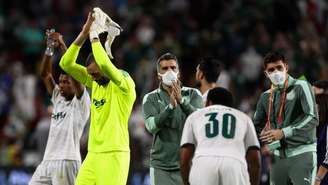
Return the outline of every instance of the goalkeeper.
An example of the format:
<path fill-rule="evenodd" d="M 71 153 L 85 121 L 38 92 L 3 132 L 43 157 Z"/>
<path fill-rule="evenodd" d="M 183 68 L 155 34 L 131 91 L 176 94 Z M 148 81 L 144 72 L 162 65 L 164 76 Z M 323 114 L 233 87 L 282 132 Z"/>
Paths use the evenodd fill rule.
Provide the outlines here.
<path fill-rule="evenodd" d="M 60 64 L 61 68 L 77 80 L 86 86 L 92 89 L 91 121 L 88 145 L 88 153 L 82 164 L 75 183 L 77 185 L 126 185 L 129 168 L 130 156 L 128 126 L 128 121 L 136 95 L 134 82 L 127 72 L 118 69 L 114 66 L 98 38 L 99 33 L 103 32 L 107 28 L 102 23 L 104 16 L 107 23 L 112 21 L 105 13 L 101 18 L 93 12 L 93 14 L 89 13 L 88 18 L 76 40 L 71 45 L 61 59 Z M 76 61 L 79 51 L 84 42 L 90 36 L 92 51 L 87 60 L 87 67 L 77 64 Z M 111 35 L 113 32 L 108 31 L 108 36 L 113 40 L 116 35 Z"/>

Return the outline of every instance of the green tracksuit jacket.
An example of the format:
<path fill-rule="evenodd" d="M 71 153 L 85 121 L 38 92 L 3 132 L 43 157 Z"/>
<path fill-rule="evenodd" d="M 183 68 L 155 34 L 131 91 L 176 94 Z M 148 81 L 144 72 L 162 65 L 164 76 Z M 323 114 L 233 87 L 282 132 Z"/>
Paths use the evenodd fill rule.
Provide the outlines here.
<path fill-rule="evenodd" d="M 179 161 L 180 141 L 185 121 L 188 116 L 194 111 L 199 108 L 202 108 L 203 106 L 202 98 L 200 92 L 196 89 L 192 88 L 182 87 L 181 91 L 182 99 L 182 103 L 173 109 L 169 107 L 170 101 L 169 94 L 165 90 L 160 87 L 144 96 L 142 106 L 146 129 L 153 135 L 153 142 L 151 152 L 150 166 L 156 168 L 164 170 L 179 170 Z"/>
<path fill-rule="evenodd" d="M 282 129 L 285 136 L 281 141 L 281 147 L 273 152 L 277 156 L 283 155 L 287 157 L 296 155 L 307 152 L 316 151 L 316 127 L 318 124 L 318 115 L 313 92 L 310 84 L 303 80 L 297 80 L 288 75 L 288 84 L 285 108 L 283 114 L 283 122 L 280 129 Z M 268 107 L 269 103 L 270 91 L 268 90 L 262 94 L 258 102 L 254 118 L 254 122 L 258 135 L 265 126 L 267 118 Z M 283 87 L 277 87 L 273 92 L 273 108 L 270 116 L 271 128 L 279 128 L 278 124 L 277 124 L 280 100 L 281 94 L 282 96 Z"/>

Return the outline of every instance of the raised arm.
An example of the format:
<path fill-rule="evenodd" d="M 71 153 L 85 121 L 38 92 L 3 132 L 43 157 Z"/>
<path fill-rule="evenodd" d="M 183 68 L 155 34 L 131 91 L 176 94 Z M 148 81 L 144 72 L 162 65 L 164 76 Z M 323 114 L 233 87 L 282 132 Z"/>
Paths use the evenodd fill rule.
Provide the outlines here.
<path fill-rule="evenodd" d="M 88 18 L 82 30 L 71 46 L 70 46 L 62 57 L 59 66 L 66 72 L 70 75 L 76 80 L 80 82 L 90 88 L 92 87 L 92 77 L 87 73 L 87 69 L 83 66 L 76 63 L 76 60 L 78 56 L 80 48 L 88 37 L 90 27 L 94 19 L 89 12 Z"/>
<path fill-rule="evenodd" d="M 122 91 L 127 92 L 132 89 L 134 88 L 131 83 L 128 83 L 126 76 L 123 71 L 116 68 L 110 59 L 105 50 L 101 44 L 98 38 L 94 38 L 91 42 L 92 42 L 92 51 L 97 65 L 103 74 L 118 86 L 119 86 Z"/>
<path fill-rule="evenodd" d="M 52 71 L 52 61 L 55 48 L 59 48 L 62 55 L 66 50 L 67 48 L 64 42 L 63 38 L 61 34 L 57 32 L 51 32 L 47 31 L 47 47 L 42 59 L 40 70 L 40 75 L 46 87 L 48 93 L 51 95 L 55 86 L 55 82 L 53 78 Z"/>

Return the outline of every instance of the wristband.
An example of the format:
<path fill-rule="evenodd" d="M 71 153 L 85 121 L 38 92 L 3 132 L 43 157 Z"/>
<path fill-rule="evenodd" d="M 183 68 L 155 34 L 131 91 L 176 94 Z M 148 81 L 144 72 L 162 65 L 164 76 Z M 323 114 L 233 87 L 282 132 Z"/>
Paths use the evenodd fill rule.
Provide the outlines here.
<path fill-rule="evenodd" d="M 98 33 L 95 31 L 90 31 L 89 36 L 90 41 L 91 43 L 93 39 L 99 39 Z"/>
<path fill-rule="evenodd" d="M 315 176 L 315 180 L 318 181 L 322 181 L 323 179 L 323 178 L 319 176 Z"/>

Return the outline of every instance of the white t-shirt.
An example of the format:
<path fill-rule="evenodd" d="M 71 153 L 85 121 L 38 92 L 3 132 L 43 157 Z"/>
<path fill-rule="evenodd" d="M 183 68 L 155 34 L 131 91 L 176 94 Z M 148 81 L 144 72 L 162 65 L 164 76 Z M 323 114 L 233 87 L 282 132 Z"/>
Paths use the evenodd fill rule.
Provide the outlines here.
<path fill-rule="evenodd" d="M 187 118 L 184 128 L 181 140 L 181 147 L 185 144 L 194 144 L 196 148 L 194 157 L 203 156 L 215 156 L 232 157 L 246 164 L 245 156 L 248 148 L 252 146 L 260 147 L 252 120 L 245 114 L 238 110 L 228 107 L 220 105 L 214 105 L 196 111 Z"/>
<path fill-rule="evenodd" d="M 76 96 L 70 101 L 66 101 L 64 97 L 60 95 L 58 86 L 56 85 L 53 91 L 51 100 L 53 104 L 53 113 L 52 113 L 50 129 L 46 148 L 45 153 L 43 160 L 76 160 L 81 161 L 80 150 L 80 138 L 83 132 L 84 127 L 89 117 L 90 113 L 90 98 L 88 93 L 85 88 L 83 94 L 79 100 Z"/>

